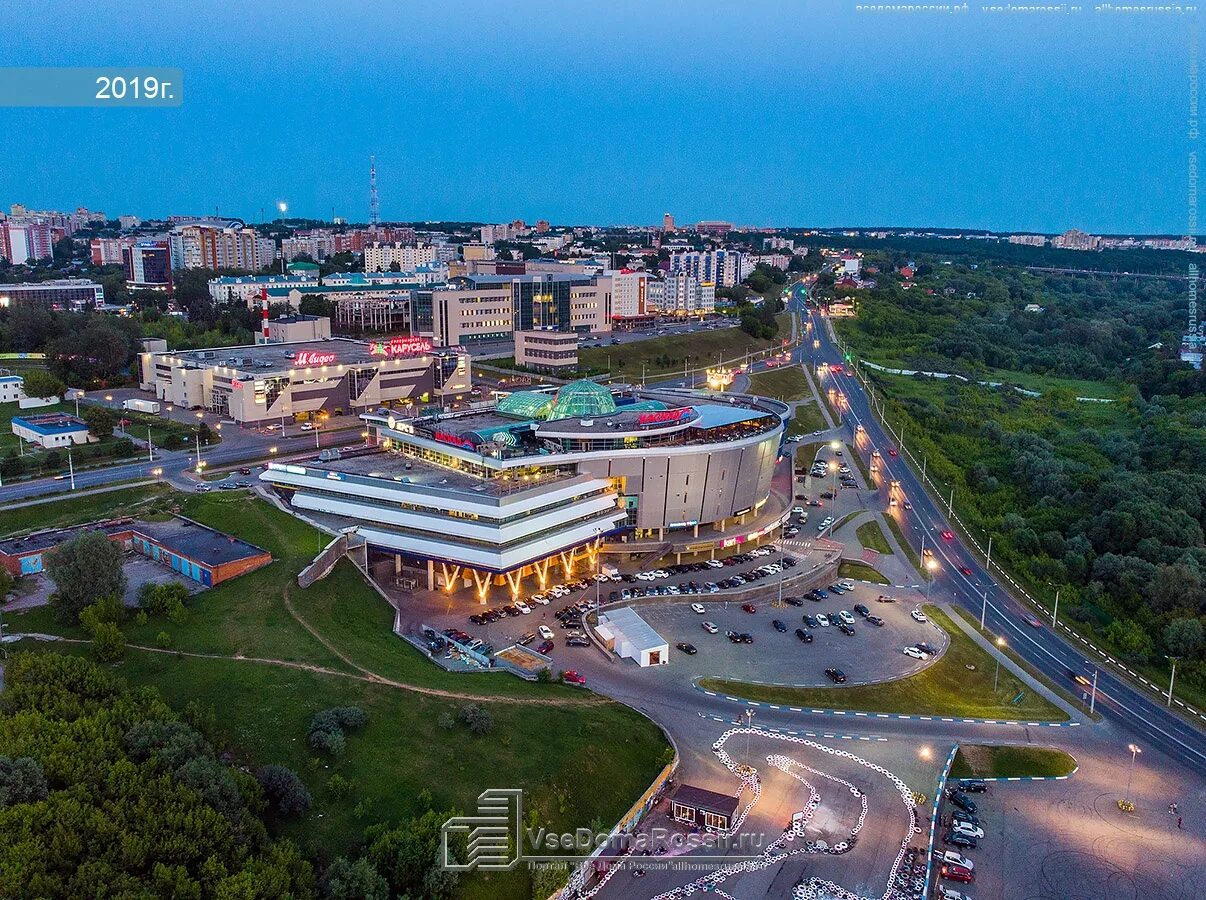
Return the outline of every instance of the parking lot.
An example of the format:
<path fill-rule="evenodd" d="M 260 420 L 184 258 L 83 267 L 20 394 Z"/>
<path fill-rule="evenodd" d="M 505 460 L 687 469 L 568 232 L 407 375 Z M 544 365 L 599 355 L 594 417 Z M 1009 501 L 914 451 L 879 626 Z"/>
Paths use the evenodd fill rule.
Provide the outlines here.
<path fill-rule="evenodd" d="M 773 596 L 752 605 L 756 612 L 746 612 L 739 603 L 710 598 L 639 605 L 638 612 L 671 646 L 671 666 L 676 680 L 697 676 L 719 676 L 740 680 L 813 686 L 830 684 L 824 669 L 835 666 L 844 672 L 850 685 L 896 678 L 919 670 L 930 662 L 905 656 L 902 648 L 923 641 L 943 652 L 947 635 L 931 623 L 918 623 L 909 616 L 913 607 L 903 595 L 894 603 L 876 602 L 883 589 L 856 583 L 852 592 L 832 595 L 819 602 L 804 599 L 801 606 L 772 607 Z M 809 627 L 803 618 L 821 613 L 836 613 L 841 610 L 851 613 L 853 634 L 844 634 L 837 626 Z M 883 626 L 870 625 L 852 609 L 856 603 L 867 607 L 871 614 L 883 618 Z M 752 643 L 733 643 L 727 636 L 728 631 L 751 634 Z M 693 656 L 676 647 L 681 642 L 697 649 Z M 797 628 L 813 639 L 806 644 L 796 634 Z M 718 631 L 713 634 L 704 629 L 703 622 L 713 623 Z M 698 602 L 705 611 L 701 614 L 693 611 L 692 602 Z M 786 630 L 780 633 L 773 625 L 774 620 L 782 622 Z"/>

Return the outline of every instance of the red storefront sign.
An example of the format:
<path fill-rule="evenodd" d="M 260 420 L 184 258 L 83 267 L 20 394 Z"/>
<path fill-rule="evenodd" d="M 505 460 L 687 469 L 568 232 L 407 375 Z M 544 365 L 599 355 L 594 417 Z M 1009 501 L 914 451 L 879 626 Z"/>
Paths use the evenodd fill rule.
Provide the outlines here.
<path fill-rule="evenodd" d="M 673 409 L 640 413 L 638 417 L 638 425 L 662 424 L 675 423 L 681 421 L 691 413 L 692 409 L 688 407 Z"/>
<path fill-rule="evenodd" d="M 337 354 L 328 352 L 326 353 L 314 351 L 303 350 L 297 352 L 293 362 L 296 367 L 305 367 L 324 366 L 336 362 Z"/>
<path fill-rule="evenodd" d="M 429 353 L 433 346 L 430 341 L 422 338 L 414 337 L 400 337 L 385 341 L 376 341 L 369 344 L 370 355 L 392 357 Z"/>

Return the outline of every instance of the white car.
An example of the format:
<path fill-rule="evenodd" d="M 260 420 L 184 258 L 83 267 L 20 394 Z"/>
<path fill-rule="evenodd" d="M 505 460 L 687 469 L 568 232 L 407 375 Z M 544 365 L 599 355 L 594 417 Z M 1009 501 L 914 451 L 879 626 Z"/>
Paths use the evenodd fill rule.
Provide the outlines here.
<path fill-rule="evenodd" d="M 837 585 L 847 591 L 852 591 L 855 589 L 855 585 L 852 581 L 846 580 L 837 582 Z"/>
<path fill-rule="evenodd" d="M 609 576 L 601 572 L 597 573 L 593 576 L 593 580 L 599 583 L 605 582 L 609 580 Z"/>
<path fill-rule="evenodd" d="M 841 610 L 838 614 L 839 619 L 843 622 L 849 625 L 853 625 L 855 621 L 854 617 L 850 611 L 845 610 Z"/>
<path fill-rule="evenodd" d="M 713 582 L 709 582 L 704 585 L 709 594 L 716 593 L 720 591 L 719 585 Z"/>
<path fill-rule="evenodd" d="M 939 885 L 939 900 L 973 900 L 970 896 L 957 890 Z"/>
<path fill-rule="evenodd" d="M 698 603 L 692 603 L 690 608 L 697 614 L 705 614 L 705 608 L 702 604 Z"/>
<path fill-rule="evenodd" d="M 521 600 L 515 600 L 513 604 L 522 614 L 526 615 L 531 613 L 532 611 L 531 607 Z"/>
<path fill-rule="evenodd" d="M 651 572 L 641 572 L 636 574 L 636 578 L 641 581 L 651 581 L 656 579 L 656 575 Z"/>
<path fill-rule="evenodd" d="M 724 564 L 721 560 L 711 559 L 704 564 L 711 569 L 716 569 L 723 568 Z"/>
<path fill-rule="evenodd" d="M 710 621 L 705 621 L 701 623 L 703 629 L 710 634 L 716 634 L 718 631 L 718 626 L 714 623 Z"/>
<path fill-rule="evenodd" d="M 303 422 L 300 426 L 300 430 L 305 431 L 310 431 L 314 429 L 314 427 L 311 423 L 307 422 Z"/>
<path fill-rule="evenodd" d="M 542 593 L 540 594 L 536 594 L 529 598 L 529 602 L 541 605 L 549 605 L 550 602 L 549 597 Z"/>
<path fill-rule="evenodd" d="M 952 826 L 952 831 L 957 834 L 973 838 L 978 840 L 984 838 L 985 834 L 983 829 L 968 822 L 959 821 L 955 821 Z"/>
<path fill-rule="evenodd" d="M 915 647 L 907 647 L 902 650 L 904 654 L 912 658 L 925 661 L 929 659 L 929 655 Z"/>
<path fill-rule="evenodd" d="M 910 614 L 914 620 L 920 623 L 924 623 L 928 622 L 927 616 L 919 609 L 913 609 Z"/>
<path fill-rule="evenodd" d="M 546 625 L 539 625 L 538 632 L 539 636 L 544 640 L 552 640 L 554 637 L 554 632 Z"/>
<path fill-rule="evenodd" d="M 791 509 L 792 514 L 797 515 L 801 515 L 805 514 L 806 510 L 801 506 L 796 506 Z"/>
<path fill-rule="evenodd" d="M 669 572 L 665 570 L 661 569 L 656 569 L 652 573 L 655 578 L 665 578 L 669 577 Z"/>
<path fill-rule="evenodd" d="M 970 870 L 974 870 L 974 865 L 970 859 L 958 853 L 948 850 L 935 851 L 935 855 L 940 864 L 958 865 Z"/>
<path fill-rule="evenodd" d="M 827 615 L 822 613 L 818 613 L 816 617 L 818 624 L 822 627 L 829 627 L 830 623 L 829 619 Z"/>

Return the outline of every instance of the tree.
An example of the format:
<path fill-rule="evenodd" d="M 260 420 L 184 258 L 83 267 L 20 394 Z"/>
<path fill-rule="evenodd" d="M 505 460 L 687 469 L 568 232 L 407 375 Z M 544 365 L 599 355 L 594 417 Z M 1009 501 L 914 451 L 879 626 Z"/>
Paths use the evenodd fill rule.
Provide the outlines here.
<path fill-rule="evenodd" d="M 44 799 L 48 794 L 48 784 L 41 765 L 37 760 L 27 757 L 19 757 L 15 759 L 5 756 L 0 756 L 0 808 L 21 803 L 34 803 Z"/>
<path fill-rule="evenodd" d="M 1137 660 L 1145 660 L 1152 651 L 1152 641 L 1150 637 L 1136 621 L 1128 619 L 1117 619 L 1106 628 L 1106 637 L 1118 650 L 1123 656 Z"/>
<path fill-rule="evenodd" d="M 494 725 L 491 713 L 484 707 L 478 704 L 469 704 L 462 707 L 459 713 L 459 718 L 469 729 L 472 733 L 479 736 L 489 733 Z"/>
<path fill-rule="evenodd" d="M 289 768 L 279 765 L 269 765 L 261 768 L 256 774 L 256 778 L 263 789 L 265 797 L 272 808 L 279 814 L 285 816 L 296 816 L 308 809 L 312 802 L 311 795 L 298 775 Z"/>
<path fill-rule="evenodd" d="M 60 397 L 66 392 L 66 386 L 61 380 L 45 370 L 36 369 L 28 372 L 23 379 L 22 389 L 26 396 L 38 398 Z"/>
<path fill-rule="evenodd" d="M 3 602 L 14 587 L 15 581 L 14 577 L 7 568 L 0 566 L 0 602 Z"/>
<path fill-rule="evenodd" d="M 129 437 L 124 437 L 117 440 L 113 446 L 113 452 L 116 457 L 121 458 L 129 458 L 134 456 L 136 451 L 133 441 Z"/>
<path fill-rule="evenodd" d="M 455 874 L 444 869 L 439 863 L 440 838 L 442 825 L 454 813 L 429 810 L 420 816 L 412 818 L 393 828 L 376 826 L 366 829 L 366 837 L 370 841 L 366 856 L 386 881 L 396 896 L 424 897 L 430 900 L 445 900 L 451 896 L 456 883 Z"/>
<path fill-rule="evenodd" d="M 82 417 L 87 424 L 91 433 L 95 436 L 102 439 L 112 436 L 119 418 L 115 412 L 107 407 L 97 406 L 89 406 L 82 411 Z"/>
<path fill-rule="evenodd" d="M 322 883 L 322 895 L 325 900 L 389 900 L 389 885 L 367 858 L 362 858 L 352 862 L 341 856 L 336 859 L 327 870 Z"/>
<path fill-rule="evenodd" d="M 51 606 L 61 620 L 71 624 L 78 622 L 81 611 L 91 603 L 102 597 L 120 597 L 124 595 L 126 579 L 122 566 L 122 548 L 102 531 L 87 531 L 64 543 L 46 555 L 47 572 L 57 588 L 51 599 Z"/>
<path fill-rule="evenodd" d="M 1206 648 L 1206 637 L 1201 619 L 1196 618 L 1177 618 L 1169 622 L 1164 631 L 1164 642 L 1171 655 L 1190 661 L 1198 659 Z"/>
<path fill-rule="evenodd" d="M 101 662 L 114 662 L 124 656 L 125 646 L 124 636 L 117 626 L 108 622 L 102 622 L 95 625 L 89 632 L 92 640 L 92 648 L 94 656 Z"/>

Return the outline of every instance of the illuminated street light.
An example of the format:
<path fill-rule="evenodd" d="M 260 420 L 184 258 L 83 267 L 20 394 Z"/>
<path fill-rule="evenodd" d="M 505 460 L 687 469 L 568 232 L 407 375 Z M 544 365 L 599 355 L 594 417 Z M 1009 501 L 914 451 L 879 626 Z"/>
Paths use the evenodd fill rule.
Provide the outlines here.
<path fill-rule="evenodd" d="M 918 751 L 920 758 L 929 761 L 932 757 L 932 751 L 930 747 L 926 746 L 921 746 Z"/>
<path fill-rule="evenodd" d="M 1001 652 L 1005 646 L 1006 642 L 1004 637 L 998 637 L 996 641 L 996 645 L 998 649 L 996 664 L 996 669 L 994 675 L 994 685 L 993 692 L 996 693 L 997 689 L 1001 655 Z"/>
<path fill-rule="evenodd" d="M 282 200 L 277 203 L 279 212 L 283 215 L 287 212 L 288 208 L 288 203 Z"/>
<path fill-rule="evenodd" d="M 1132 783 L 1133 770 L 1136 757 L 1143 750 L 1132 742 L 1127 748 L 1132 754 L 1131 762 L 1128 771 L 1128 783 L 1124 802 L 1128 805 L 1130 804 L 1130 795 Z"/>
<path fill-rule="evenodd" d="M 926 557 L 924 565 L 930 577 L 927 581 L 927 585 L 925 598 L 927 603 L 930 601 L 930 594 L 935 576 L 934 573 L 938 567 L 936 560 L 932 557 Z"/>

